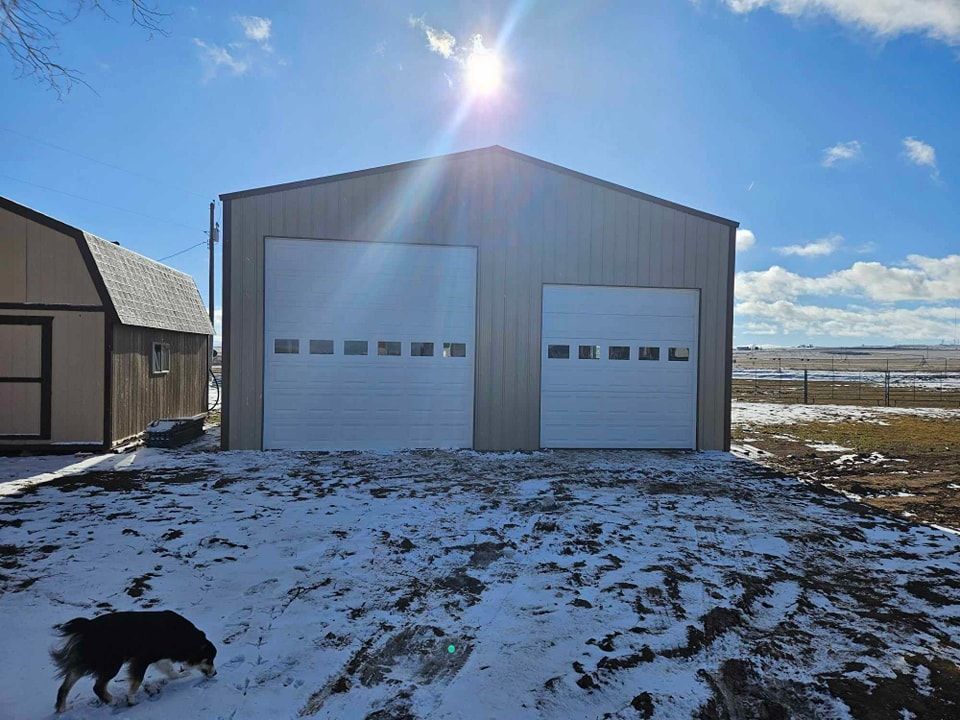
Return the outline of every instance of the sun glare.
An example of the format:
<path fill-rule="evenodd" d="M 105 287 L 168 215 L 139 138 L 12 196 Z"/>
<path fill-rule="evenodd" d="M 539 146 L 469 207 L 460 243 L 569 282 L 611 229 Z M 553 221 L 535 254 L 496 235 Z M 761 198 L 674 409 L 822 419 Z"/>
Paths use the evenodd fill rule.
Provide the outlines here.
<path fill-rule="evenodd" d="M 468 57 L 466 63 L 466 74 L 467 84 L 472 94 L 477 95 L 490 95 L 496 92 L 501 85 L 502 75 L 502 65 L 499 56 L 492 51 L 476 49 Z"/>

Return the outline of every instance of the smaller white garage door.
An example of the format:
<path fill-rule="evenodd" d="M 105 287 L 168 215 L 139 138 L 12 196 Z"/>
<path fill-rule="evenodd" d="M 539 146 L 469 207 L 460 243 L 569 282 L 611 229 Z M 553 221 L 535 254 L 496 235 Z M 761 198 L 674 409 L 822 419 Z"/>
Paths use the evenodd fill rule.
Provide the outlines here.
<path fill-rule="evenodd" d="M 476 249 L 469 247 L 267 238 L 265 242 L 264 378 L 263 443 L 265 449 L 389 449 L 422 447 L 459 448 L 472 447 L 475 337 Z"/>
<path fill-rule="evenodd" d="M 549 285 L 543 288 L 541 391 L 541 443 L 542 447 L 595 448 L 696 448 L 696 418 L 699 292 L 695 290 Z"/>

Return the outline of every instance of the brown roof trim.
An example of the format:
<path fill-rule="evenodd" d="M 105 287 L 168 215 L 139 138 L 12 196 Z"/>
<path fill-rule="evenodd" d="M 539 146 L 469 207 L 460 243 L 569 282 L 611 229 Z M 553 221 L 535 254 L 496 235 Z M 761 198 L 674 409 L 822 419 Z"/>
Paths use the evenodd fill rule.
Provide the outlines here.
<path fill-rule="evenodd" d="M 689 207 L 620 185 L 497 145 L 486 147 L 355 171 L 322 177 L 278 184 L 228 193 L 220 194 L 220 200 L 229 200 L 346 180 L 358 177 L 396 171 L 439 160 L 458 159 L 478 153 L 497 152 L 555 171 L 570 175 L 584 181 L 589 182 L 663 206 L 735 228 L 740 226 L 738 222 Z"/>

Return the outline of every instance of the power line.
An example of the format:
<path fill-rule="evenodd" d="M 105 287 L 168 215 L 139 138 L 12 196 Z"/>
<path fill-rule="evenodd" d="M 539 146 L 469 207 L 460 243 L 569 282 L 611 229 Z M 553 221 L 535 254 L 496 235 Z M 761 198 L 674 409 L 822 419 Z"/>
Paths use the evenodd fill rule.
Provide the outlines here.
<path fill-rule="evenodd" d="M 161 262 L 174 257 L 201 246 L 204 246 L 208 244 L 208 240 L 205 240 L 190 246 L 166 256 L 158 259 L 160 260 L 157 261 Z"/>
<path fill-rule="evenodd" d="M 22 137 L 36 143 L 70 154 L 111 169 L 126 173 L 133 176 L 175 189 L 188 194 L 208 200 L 207 195 L 137 172 L 132 171 L 114 164 L 103 161 L 93 157 L 65 147 L 31 136 L 19 131 L 0 126 L 0 130 Z"/>
<path fill-rule="evenodd" d="M 122 207 L 105 203 L 101 201 L 46 186 L 17 178 L 0 173 L 0 177 L 17 182 L 91 203 L 153 220 L 159 222 L 177 226 L 193 231 L 200 232 L 206 232 L 198 228 L 186 225 L 185 224 Z"/>

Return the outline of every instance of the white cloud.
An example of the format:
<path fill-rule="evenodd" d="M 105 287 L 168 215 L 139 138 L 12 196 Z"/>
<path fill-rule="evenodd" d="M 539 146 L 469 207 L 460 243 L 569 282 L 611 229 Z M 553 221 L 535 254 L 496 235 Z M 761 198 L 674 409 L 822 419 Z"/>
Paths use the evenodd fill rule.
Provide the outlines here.
<path fill-rule="evenodd" d="M 258 16 L 235 16 L 234 20 L 238 22 L 243 28 L 246 38 L 262 45 L 267 46 L 272 34 L 272 20 Z"/>
<path fill-rule="evenodd" d="M 909 161 L 918 166 L 925 167 L 929 167 L 934 177 L 938 175 L 936 152 L 934 147 L 922 141 L 912 137 L 907 137 L 902 140 L 905 154 Z"/>
<path fill-rule="evenodd" d="M 940 40 L 952 45 L 960 44 L 960 4 L 955 0 L 725 0 L 727 6 L 736 13 L 748 13 L 767 6 L 779 13 L 793 17 L 825 14 L 842 23 L 866 30 L 880 37 L 894 37 L 902 34 L 917 33 Z"/>
<path fill-rule="evenodd" d="M 757 241 L 753 232 L 747 229 L 738 228 L 736 232 L 736 251 L 740 252 L 748 250 L 754 246 Z"/>
<path fill-rule="evenodd" d="M 452 34 L 445 30 L 435 28 L 425 23 L 423 18 L 410 17 L 409 22 L 411 26 L 423 30 L 426 36 L 428 45 L 431 51 L 436 53 L 447 59 L 451 58 L 455 52 L 457 43 L 456 39 Z"/>
<path fill-rule="evenodd" d="M 204 68 L 204 80 L 210 80 L 217 76 L 222 68 L 238 76 L 246 73 L 250 67 L 249 61 L 236 58 L 227 48 L 195 38 L 192 42 L 199 48 L 201 62 Z"/>
<path fill-rule="evenodd" d="M 836 251 L 840 246 L 843 240 L 842 236 L 836 234 L 802 245 L 792 245 L 777 247 L 776 249 L 780 254 L 804 257 L 812 257 L 829 255 Z"/>
<path fill-rule="evenodd" d="M 884 338 L 893 342 L 913 341 L 934 342 L 954 339 L 956 330 L 954 324 L 957 311 L 956 307 L 876 308 L 854 306 L 841 308 L 802 304 L 787 300 L 771 301 L 752 301 L 738 302 L 735 307 L 737 332 L 767 335 L 801 335 L 809 337 L 848 338 Z"/>
<path fill-rule="evenodd" d="M 862 147 L 860 142 L 856 140 L 845 142 L 840 142 L 833 146 L 824 149 L 821 162 L 824 167 L 832 167 L 839 163 L 858 160 L 862 158 Z"/>
<path fill-rule="evenodd" d="M 736 296 L 738 301 L 766 303 L 782 300 L 792 300 L 805 296 L 842 296 L 868 299 L 882 303 L 894 303 L 904 301 L 943 302 L 960 300 L 960 255 L 951 255 L 941 258 L 933 258 L 917 255 L 908 255 L 904 266 L 888 266 L 878 262 L 857 262 L 848 268 L 817 277 L 802 276 L 775 265 L 763 271 L 738 272 L 736 279 Z"/>

